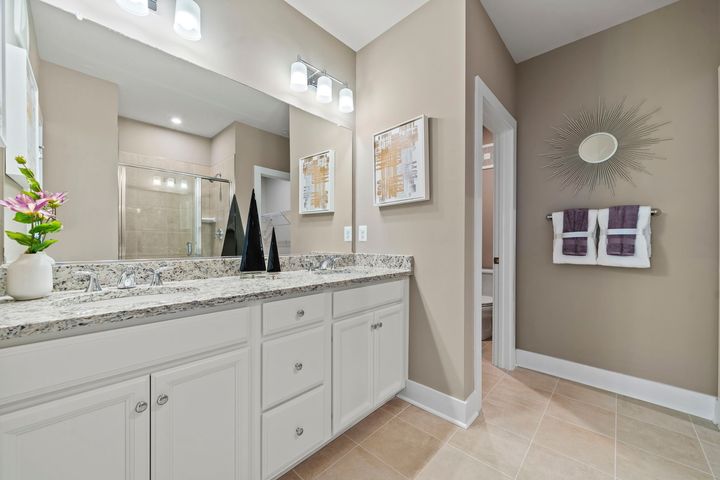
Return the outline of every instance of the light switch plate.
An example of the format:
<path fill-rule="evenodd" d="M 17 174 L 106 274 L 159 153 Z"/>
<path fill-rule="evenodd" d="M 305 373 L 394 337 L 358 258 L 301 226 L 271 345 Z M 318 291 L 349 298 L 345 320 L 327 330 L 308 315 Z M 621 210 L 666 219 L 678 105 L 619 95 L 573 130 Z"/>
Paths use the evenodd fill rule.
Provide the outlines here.
<path fill-rule="evenodd" d="M 358 241 L 362 242 L 366 242 L 367 240 L 368 234 L 368 230 L 367 225 L 360 225 L 358 228 Z"/>
<path fill-rule="evenodd" d="M 344 229 L 344 241 L 347 242 L 351 242 L 352 240 L 353 229 L 352 226 L 345 226 Z"/>

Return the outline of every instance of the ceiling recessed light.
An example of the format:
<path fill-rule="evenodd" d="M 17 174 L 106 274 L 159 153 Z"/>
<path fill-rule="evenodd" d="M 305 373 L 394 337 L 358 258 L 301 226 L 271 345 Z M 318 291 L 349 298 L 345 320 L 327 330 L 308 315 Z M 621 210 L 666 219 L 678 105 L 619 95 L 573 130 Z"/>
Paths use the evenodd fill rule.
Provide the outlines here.
<path fill-rule="evenodd" d="M 181 118 L 176 116 L 170 119 L 173 124 L 176 125 L 180 125 L 183 123 Z"/>

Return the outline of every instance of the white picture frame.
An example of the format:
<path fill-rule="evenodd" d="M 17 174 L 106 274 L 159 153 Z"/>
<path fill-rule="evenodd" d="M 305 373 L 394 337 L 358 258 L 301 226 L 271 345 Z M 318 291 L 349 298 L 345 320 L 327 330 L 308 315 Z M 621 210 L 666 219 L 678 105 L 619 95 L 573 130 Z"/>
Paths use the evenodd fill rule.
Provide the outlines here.
<path fill-rule="evenodd" d="M 334 213 L 335 157 L 335 150 L 327 150 L 300 158 L 298 162 L 299 192 L 299 215 Z"/>
<path fill-rule="evenodd" d="M 429 142 L 429 118 L 425 115 L 421 115 L 377 133 L 373 136 L 373 197 L 375 206 L 380 207 L 426 201 L 430 199 Z M 396 162 L 390 166 L 388 162 Z"/>

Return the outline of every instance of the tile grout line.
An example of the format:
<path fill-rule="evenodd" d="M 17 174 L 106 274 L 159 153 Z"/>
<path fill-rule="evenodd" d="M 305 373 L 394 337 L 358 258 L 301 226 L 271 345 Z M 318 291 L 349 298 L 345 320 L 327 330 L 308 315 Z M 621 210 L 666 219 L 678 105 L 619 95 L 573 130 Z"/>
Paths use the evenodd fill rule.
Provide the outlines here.
<path fill-rule="evenodd" d="M 708 466 L 710 472 L 704 471 L 694 466 L 689 465 L 685 463 L 660 455 L 654 452 L 650 451 L 646 449 L 630 443 L 619 441 L 623 444 L 633 448 L 651 456 L 686 468 L 706 475 L 710 475 L 710 477 L 715 477 L 712 473 L 712 469 Z"/>
<path fill-rule="evenodd" d="M 715 473 L 711 465 L 704 446 L 702 441 L 699 436 L 696 426 L 691 417 L 688 416 L 689 420 L 699 444 L 712 478 L 716 478 Z"/>
<path fill-rule="evenodd" d="M 555 385 L 551 394 L 548 400 L 542 415 L 538 424 L 531 438 L 527 448 L 516 473 L 513 479 L 517 480 L 523 467 L 529 453 L 535 441 L 535 438 L 550 407 L 550 403 L 559 383 L 559 379 L 555 376 L 556 380 Z"/>
<path fill-rule="evenodd" d="M 495 466 L 489 464 L 484 461 L 477 458 L 471 454 L 453 445 L 448 442 L 447 447 L 459 452 L 470 459 L 479 463 L 497 472 L 503 476 L 509 479 L 514 478 L 503 472 Z"/>

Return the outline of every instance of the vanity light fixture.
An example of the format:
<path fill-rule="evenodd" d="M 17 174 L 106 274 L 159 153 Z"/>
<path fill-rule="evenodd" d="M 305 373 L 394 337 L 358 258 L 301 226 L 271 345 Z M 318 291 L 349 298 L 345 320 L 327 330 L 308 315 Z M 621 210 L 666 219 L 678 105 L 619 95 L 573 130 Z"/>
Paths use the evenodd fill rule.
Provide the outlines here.
<path fill-rule="evenodd" d="M 183 122 L 181 118 L 176 116 L 175 116 L 170 119 L 170 121 L 175 125 L 181 125 Z"/>
<path fill-rule="evenodd" d="M 160 176 L 153 176 L 153 180 L 152 178 L 153 184 L 155 186 L 159 186 L 162 184 L 162 180 Z"/>
<path fill-rule="evenodd" d="M 166 186 L 169 188 L 174 188 L 175 186 L 175 178 L 171 177 L 168 177 L 166 180 Z"/>
<path fill-rule="evenodd" d="M 176 5 L 174 25 L 174 31 L 181 37 L 187 40 L 193 41 L 197 41 L 201 39 L 201 10 L 199 5 L 193 0 L 176 0 Z"/>
<path fill-rule="evenodd" d="M 349 87 L 347 82 L 341 81 L 329 74 L 323 69 L 317 67 L 304 60 L 298 55 L 297 60 L 291 65 L 290 84 L 291 90 L 298 92 L 303 92 L 307 91 L 309 87 L 314 87 L 316 99 L 319 103 L 327 104 L 333 102 L 333 83 L 337 84 L 342 88 L 339 92 L 338 110 L 343 113 L 350 113 L 354 111 L 354 103 L 353 92 Z"/>
<path fill-rule="evenodd" d="M 138 16 L 147 16 L 149 12 L 148 0 L 115 0 L 116 4 L 121 8 L 128 13 Z"/>
<path fill-rule="evenodd" d="M 188 184 L 187 180 L 181 180 L 180 184 L 180 188 L 184 190 L 187 190 L 188 188 Z"/>

